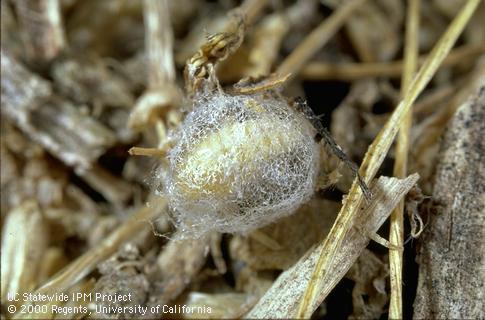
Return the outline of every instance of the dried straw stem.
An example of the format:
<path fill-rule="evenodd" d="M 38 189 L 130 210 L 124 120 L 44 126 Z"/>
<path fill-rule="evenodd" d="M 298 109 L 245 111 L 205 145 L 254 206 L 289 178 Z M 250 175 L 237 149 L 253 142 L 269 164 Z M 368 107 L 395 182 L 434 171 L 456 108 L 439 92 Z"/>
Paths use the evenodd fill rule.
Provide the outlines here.
<path fill-rule="evenodd" d="M 148 80 L 148 89 L 138 100 L 135 107 L 132 112 L 129 123 L 130 127 L 140 130 L 146 127 L 148 123 L 152 124 L 164 117 L 175 107 L 179 105 L 181 98 L 179 91 L 175 82 L 176 78 L 176 73 L 173 52 L 173 33 L 167 0 L 144 0 L 144 7 L 145 39 L 145 47 L 148 63 L 147 62 Z"/>
<path fill-rule="evenodd" d="M 390 249 L 389 256 L 391 294 L 390 298 L 389 319 L 403 319 L 402 306 L 402 293 L 403 241 L 404 234 L 403 227 L 403 223 L 404 201 L 402 199 L 391 215 L 389 242 L 398 249 Z M 420 0 L 409 0 L 408 5 L 405 37 L 404 60 L 404 67 L 401 88 L 401 95 L 404 97 L 412 81 L 417 65 L 419 46 L 418 42 L 419 24 Z M 396 158 L 394 166 L 394 176 L 401 178 L 407 174 L 407 164 L 409 148 L 409 135 L 412 124 L 412 112 L 409 110 L 405 115 L 403 119 L 397 140 L 396 151 Z"/>
<path fill-rule="evenodd" d="M 329 79 L 347 81 L 355 81 L 363 78 L 378 77 L 398 77 L 402 75 L 404 67 L 404 62 L 400 60 L 397 61 L 369 63 L 346 63 L 336 64 L 320 62 L 312 62 L 305 66 L 300 73 L 301 77 L 308 80 L 325 80 Z M 481 43 L 476 44 L 467 44 L 453 50 L 443 62 L 442 66 L 450 66 L 471 61 L 478 56 L 485 53 L 485 44 Z M 422 56 L 418 58 L 420 66 L 424 62 L 427 56 Z"/>
<path fill-rule="evenodd" d="M 424 89 L 430 81 L 458 38 L 481 0 L 468 0 L 433 49 L 411 84 L 405 95 L 367 151 L 360 169 L 361 174 L 367 183 L 373 179 L 386 156 L 405 116 L 418 96 Z M 318 298 L 318 293 L 323 283 L 327 282 L 331 276 L 329 272 L 331 266 L 346 234 L 353 225 L 362 203 L 363 195 L 358 186 L 358 182 L 356 178 L 330 232 L 321 247 L 319 258 L 311 276 L 310 283 L 302 297 L 296 318 L 309 318 L 321 302 Z"/>
<path fill-rule="evenodd" d="M 324 21 L 303 40 L 282 63 L 276 70 L 277 75 L 297 74 L 302 68 L 312 57 L 315 53 L 321 49 L 335 34 L 357 8 L 363 4 L 366 0 L 353 0 L 347 2 L 338 8 L 329 18 Z"/>
<path fill-rule="evenodd" d="M 154 88 L 160 87 L 175 80 L 175 68 L 173 54 L 173 35 L 167 0 L 144 0 L 144 20 L 146 32 L 145 43 L 148 60 L 148 83 L 149 87 Z"/>
<path fill-rule="evenodd" d="M 143 156 L 156 157 L 165 157 L 166 155 L 166 151 L 162 149 L 156 148 L 149 148 L 137 147 L 133 147 L 127 152 L 131 155 Z"/>

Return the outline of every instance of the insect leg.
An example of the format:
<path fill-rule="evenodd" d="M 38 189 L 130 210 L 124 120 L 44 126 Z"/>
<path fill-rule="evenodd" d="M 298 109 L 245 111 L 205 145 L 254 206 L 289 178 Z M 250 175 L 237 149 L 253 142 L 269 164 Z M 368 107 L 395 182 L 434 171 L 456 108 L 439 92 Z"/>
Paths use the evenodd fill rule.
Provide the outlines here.
<path fill-rule="evenodd" d="M 359 185 L 366 199 L 370 200 L 372 196 L 371 192 L 367 185 L 359 173 L 359 169 L 355 163 L 351 160 L 350 160 L 346 154 L 342 149 L 336 142 L 327 129 L 322 126 L 316 138 L 318 140 L 323 140 L 325 143 L 331 150 L 352 172 L 355 177 L 357 177 Z"/>
<path fill-rule="evenodd" d="M 357 177 L 359 185 L 366 199 L 370 200 L 372 196 L 370 190 L 365 182 L 358 172 L 358 167 L 354 162 L 350 160 L 341 147 L 339 146 L 330 133 L 322 124 L 318 116 L 315 115 L 313 111 L 300 96 L 295 101 L 296 108 L 305 115 L 312 124 L 317 131 L 317 135 L 315 138 L 317 142 L 323 141 L 331 150 L 352 172 L 355 177 Z"/>

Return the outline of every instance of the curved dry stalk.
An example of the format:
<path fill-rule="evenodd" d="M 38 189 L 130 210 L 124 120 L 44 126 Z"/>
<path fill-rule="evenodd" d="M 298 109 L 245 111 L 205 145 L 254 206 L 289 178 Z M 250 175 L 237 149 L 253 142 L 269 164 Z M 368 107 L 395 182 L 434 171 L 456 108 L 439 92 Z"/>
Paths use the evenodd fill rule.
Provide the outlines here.
<path fill-rule="evenodd" d="M 361 165 L 360 172 L 368 184 L 373 179 L 385 158 L 392 143 L 406 114 L 418 96 L 424 89 L 430 81 L 458 38 L 481 0 L 468 0 L 454 19 L 433 49 L 411 84 L 405 95 L 396 108 L 369 148 Z M 352 186 L 330 232 L 321 247 L 318 260 L 310 278 L 310 282 L 303 295 L 298 308 L 296 318 L 309 318 L 321 302 L 317 295 L 323 283 L 329 281 L 329 268 L 332 264 L 337 252 L 340 250 L 344 237 L 352 226 L 359 211 L 363 196 L 358 186 L 358 182 L 355 178 Z"/>
<path fill-rule="evenodd" d="M 331 80 L 354 81 L 364 78 L 379 77 L 397 77 L 401 76 L 404 68 L 404 62 L 400 60 L 395 61 L 370 63 L 345 63 L 337 64 L 321 62 L 312 62 L 306 65 L 301 71 L 299 75 L 306 80 Z M 481 43 L 467 44 L 452 50 L 443 62 L 441 66 L 451 66 L 462 63 L 471 61 L 475 58 L 485 53 L 485 44 Z M 419 56 L 419 65 L 423 63 L 428 56 Z"/>
<path fill-rule="evenodd" d="M 297 74 L 306 63 L 310 60 L 312 56 L 324 46 L 335 34 L 357 8 L 363 4 L 366 0 L 353 0 L 347 2 L 338 8 L 329 18 L 324 21 L 305 38 L 280 65 L 277 69 L 275 73 L 279 75 L 293 74 L 293 75 Z"/>
<path fill-rule="evenodd" d="M 392 213 L 390 220 L 390 231 L 389 240 L 390 244 L 399 248 L 398 250 L 389 249 L 390 280 L 391 290 L 389 312 L 389 319 L 403 319 L 402 304 L 402 278 L 404 234 L 403 220 L 404 202 L 402 199 Z M 420 0 L 409 0 L 408 5 L 405 37 L 404 60 L 404 66 L 401 89 L 401 94 L 403 98 L 410 85 L 417 67 L 419 47 L 418 39 L 419 29 Z M 397 140 L 396 149 L 396 158 L 394 166 L 394 176 L 400 178 L 404 177 L 407 173 L 407 166 L 410 136 L 409 138 L 413 115 L 410 109 L 403 119 Z"/>
<path fill-rule="evenodd" d="M 141 130 L 148 124 L 152 124 L 158 120 L 180 104 L 182 97 L 177 85 L 175 82 L 176 78 L 175 66 L 173 54 L 173 32 L 170 20 L 170 14 L 167 0 L 144 0 L 144 7 L 145 39 L 146 48 L 148 79 L 148 89 L 138 100 L 134 108 L 130 117 L 129 125 L 133 128 Z"/>
<path fill-rule="evenodd" d="M 168 8 L 168 4 L 166 0 L 144 0 L 144 20 L 146 32 L 145 33 L 146 52 L 148 60 L 148 86 L 157 88 L 164 85 L 168 81 L 174 81 L 176 77 L 173 55 L 173 44 L 174 40 L 170 17 L 170 13 Z"/>

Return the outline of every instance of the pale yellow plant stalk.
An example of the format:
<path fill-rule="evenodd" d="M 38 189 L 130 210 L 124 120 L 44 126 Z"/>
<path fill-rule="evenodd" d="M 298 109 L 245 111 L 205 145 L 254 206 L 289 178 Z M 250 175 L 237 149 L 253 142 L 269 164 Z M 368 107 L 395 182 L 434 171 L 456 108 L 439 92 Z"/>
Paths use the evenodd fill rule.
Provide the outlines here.
<path fill-rule="evenodd" d="M 390 222 L 390 232 L 389 239 L 390 243 L 399 249 L 390 249 L 389 255 L 390 273 L 390 280 L 391 290 L 389 312 L 389 319 L 403 319 L 402 302 L 402 278 L 404 235 L 403 219 L 404 203 L 402 199 L 391 215 Z M 403 98 L 411 83 L 416 70 L 419 50 L 419 45 L 418 41 L 419 29 L 420 0 L 409 0 L 408 4 L 405 37 L 404 60 L 404 67 L 401 88 L 401 95 Z M 396 157 L 393 173 L 395 177 L 401 178 L 406 177 L 409 146 L 409 135 L 412 124 L 412 113 L 410 109 L 405 115 L 398 135 L 396 147 Z"/>
<path fill-rule="evenodd" d="M 314 54 L 322 48 L 335 34 L 356 9 L 362 5 L 367 0 L 351 0 L 353 1 L 348 1 L 338 8 L 330 17 L 325 20 L 306 37 L 281 64 L 277 69 L 275 73 L 281 76 L 290 74 L 294 75 L 299 72 L 308 61 L 312 58 Z"/>
<path fill-rule="evenodd" d="M 379 77 L 399 77 L 403 74 L 404 64 L 403 60 L 395 60 L 397 61 L 367 63 L 355 62 L 342 63 L 314 62 L 310 62 L 303 68 L 299 74 L 300 77 L 309 80 L 331 80 L 354 81 L 364 78 Z M 473 43 L 463 45 L 452 50 L 440 67 L 451 66 L 472 61 L 481 55 L 485 53 L 485 43 Z M 418 61 L 420 66 L 424 62 L 428 55 L 421 55 Z"/>
<path fill-rule="evenodd" d="M 468 0 L 454 19 L 433 49 L 411 84 L 405 95 L 396 108 L 367 151 L 359 172 L 367 183 L 371 182 L 385 158 L 403 120 L 418 96 L 425 88 L 453 46 L 479 4 L 481 0 Z M 358 181 L 355 179 L 342 207 L 330 232 L 321 247 L 319 258 L 311 276 L 310 284 L 301 298 L 296 318 L 309 318 L 321 302 L 318 298 L 318 292 L 322 286 L 331 276 L 328 272 L 347 232 L 353 226 L 355 219 L 359 212 L 363 198 L 363 194 L 358 186 Z"/>
<path fill-rule="evenodd" d="M 173 57 L 173 45 L 174 39 L 168 6 L 168 0 L 144 0 L 145 47 L 148 77 L 147 82 L 148 88 L 138 99 L 136 104 L 132 111 L 128 124 L 131 128 L 142 131 L 149 125 L 157 124 L 165 133 L 165 123 L 161 120 L 167 118 L 169 113 L 174 113 L 180 104 L 182 99 L 181 94 L 176 83 L 176 74 L 175 65 Z"/>

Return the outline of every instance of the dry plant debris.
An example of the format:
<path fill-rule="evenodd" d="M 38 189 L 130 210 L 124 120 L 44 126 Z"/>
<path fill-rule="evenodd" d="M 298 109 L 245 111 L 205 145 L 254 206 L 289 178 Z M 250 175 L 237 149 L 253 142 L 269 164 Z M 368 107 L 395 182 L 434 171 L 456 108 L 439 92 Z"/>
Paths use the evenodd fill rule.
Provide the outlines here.
<path fill-rule="evenodd" d="M 459 107 L 446 129 L 440 152 L 440 160 L 437 167 L 435 189 L 432 197 L 439 205 L 438 212 L 429 217 L 428 226 L 423 233 L 418 259 L 421 264 L 414 316 L 418 318 L 483 318 L 485 314 L 482 302 L 484 296 L 482 286 L 483 282 L 484 240 L 483 228 L 485 224 L 483 213 L 485 202 L 483 180 L 485 176 L 485 169 L 483 161 L 485 124 L 485 82 L 482 82 L 481 88 Z"/>
<path fill-rule="evenodd" d="M 389 215 L 398 202 L 418 180 L 418 175 L 413 175 L 404 180 L 381 177 L 372 190 L 374 195 L 371 203 L 364 209 L 359 212 L 359 220 L 356 224 L 359 228 L 355 227 L 347 234 L 342 247 L 330 268 L 333 275 L 332 279 L 319 288 L 318 295 L 321 302 L 336 284 L 346 273 L 370 241 L 365 231 L 376 232 Z M 249 318 L 297 318 L 300 297 L 305 291 L 311 280 L 310 274 L 317 264 L 322 244 L 308 252 L 294 265 L 283 273 L 259 301 L 248 315 Z M 316 310 L 318 304 L 313 306 Z"/>
<path fill-rule="evenodd" d="M 1 0 L 1 128 L 0 133 L 1 319 L 313 318 L 317 319 L 412 318 L 483 318 L 483 259 L 484 155 L 485 91 L 485 3 L 478 0 L 302 0 L 298 1 L 238 0 L 139 0 Z M 41 297 L 56 297 L 49 301 L 36 301 Z"/>

